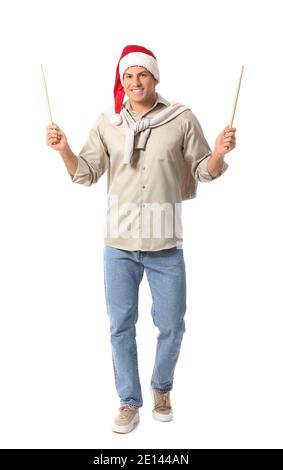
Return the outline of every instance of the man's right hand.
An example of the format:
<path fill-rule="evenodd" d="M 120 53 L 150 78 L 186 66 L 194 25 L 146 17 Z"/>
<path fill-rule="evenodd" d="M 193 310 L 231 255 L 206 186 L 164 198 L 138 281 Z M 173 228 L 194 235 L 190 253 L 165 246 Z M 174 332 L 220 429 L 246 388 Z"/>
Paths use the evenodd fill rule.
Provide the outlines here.
<path fill-rule="evenodd" d="M 57 124 L 53 123 L 46 127 L 47 132 L 46 133 L 46 142 L 48 146 L 55 150 L 62 152 L 67 148 L 68 144 L 66 136 L 62 130 L 61 130 Z"/>

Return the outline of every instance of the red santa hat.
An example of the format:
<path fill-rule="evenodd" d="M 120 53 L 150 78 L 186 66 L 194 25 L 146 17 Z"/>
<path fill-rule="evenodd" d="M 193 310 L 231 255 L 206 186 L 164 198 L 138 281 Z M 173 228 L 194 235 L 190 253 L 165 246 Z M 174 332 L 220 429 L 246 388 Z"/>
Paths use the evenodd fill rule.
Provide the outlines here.
<path fill-rule="evenodd" d="M 111 123 L 119 126 L 122 122 L 122 118 L 120 112 L 122 107 L 125 94 L 123 86 L 123 75 L 127 68 L 134 66 L 141 66 L 145 68 L 151 72 L 154 77 L 159 83 L 160 79 L 159 70 L 156 58 L 152 51 L 149 50 L 142 46 L 136 45 L 127 45 L 123 50 L 116 69 L 116 73 L 114 89 L 115 113 L 111 118 Z"/>

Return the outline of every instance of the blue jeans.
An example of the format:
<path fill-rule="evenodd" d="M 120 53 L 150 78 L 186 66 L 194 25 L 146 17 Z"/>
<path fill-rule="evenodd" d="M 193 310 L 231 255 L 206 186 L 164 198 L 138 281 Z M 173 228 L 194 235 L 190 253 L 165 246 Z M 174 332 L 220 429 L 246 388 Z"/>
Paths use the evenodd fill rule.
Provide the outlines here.
<path fill-rule="evenodd" d="M 167 391 L 173 389 L 173 382 L 174 372 L 180 351 L 181 343 L 185 329 L 184 317 L 186 312 L 186 280 L 185 265 L 182 248 L 175 247 L 158 251 L 129 251 L 104 245 L 104 280 L 107 311 L 109 317 L 113 367 L 116 389 L 120 398 L 121 404 L 130 404 L 140 408 L 143 404 L 141 388 L 139 379 L 135 325 L 138 319 L 138 299 L 139 287 L 145 269 L 152 296 L 152 304 L 151 313 L 154 323 L 159 330 L 155 360 L 151 381 L 151 385 L 154 389 Z"/>

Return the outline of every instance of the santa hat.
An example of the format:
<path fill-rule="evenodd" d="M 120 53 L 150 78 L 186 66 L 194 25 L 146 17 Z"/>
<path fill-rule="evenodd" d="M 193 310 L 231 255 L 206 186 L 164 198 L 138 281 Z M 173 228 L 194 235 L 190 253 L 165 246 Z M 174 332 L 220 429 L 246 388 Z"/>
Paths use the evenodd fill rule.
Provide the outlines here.
<path fill-rule="evenodd" d="M 114 89 L 115 113 L 110 119 L 112 124 L 119 125 L 123 122 L 120 113 L 122 107 L 125 94 L 123 86 L 123 75 L 127 68 L 134 66 L 141 66 L 145 68 L 151 72 L 154 77 L 158 82 L 160 81 L 159 70 L 156 58 L 152 51 L 149 50 L 142 46 L 136 45 L 127 45 L 123 50 L 116 69 L 116 73 Z"/>

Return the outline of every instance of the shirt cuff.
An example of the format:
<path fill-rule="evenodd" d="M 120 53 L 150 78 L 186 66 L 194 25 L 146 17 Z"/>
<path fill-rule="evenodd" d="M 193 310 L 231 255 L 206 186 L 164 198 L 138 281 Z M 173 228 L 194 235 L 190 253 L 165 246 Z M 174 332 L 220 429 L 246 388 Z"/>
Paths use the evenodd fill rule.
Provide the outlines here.
<path fill-rule="evenodd" d="M 211 155 L 210 153 L 204 160 L 202 160 L 198 166 L 197 171 L 199 176 L 199 180 L 203 182 L 210 181 L 215 179 L 219 177 L 227 170 L 229 166 L 225 160 L 223 160 L 223 164 L 222 168 L 219 173 L 215 176 L 211 175 L 208 169 L 208 161 Z"/>
<path fill-rule="evenodd" d="M 85 162 L 86 161 L 79 156 L 78 157 L 78 165 L 75 174 L 73 175 L 69 173 L 70 177 L 73 182 L 81 182 L 83 178 L 84 179 L 90 175 L 90 170 L 88 164 Z"/>

